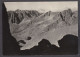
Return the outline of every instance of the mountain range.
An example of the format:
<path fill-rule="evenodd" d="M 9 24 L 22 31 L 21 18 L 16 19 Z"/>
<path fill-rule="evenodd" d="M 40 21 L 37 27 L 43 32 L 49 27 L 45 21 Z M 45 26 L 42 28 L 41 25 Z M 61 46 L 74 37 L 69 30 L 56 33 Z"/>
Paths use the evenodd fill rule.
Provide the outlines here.
<path fill-rule="evenodd" d="M 39 43 L 42 39 L 46 39 L 50 41 L 50 43 L 55 45 L 59 47 L 60 47 L 58 43 L 58 39 L 59 41 L 64 35 L 69 34 L 75 35 L 78 36 L 78 11 L 71 12 L 73 11 L 70 9 L 65 10 L 60 12 L 55 12 L 49 11 L 45 13 L 41 13 L 35 10 L 19 10 L 19 9 L 15 11 L 9 11 L 7 12 L 8 14 L 9 23 L 10 27 L 10 31 L 13 37 L 18 41 L 20 46 L 22 46 L 21 49 L 22 50 L 29 49 L 33 47 L 34 46 L 38 45 L 38 41 Z M 24 43 L 20 42 L 22 41 L 26 43 Z M 31 38 L 29 41 L 28 38 Z"/>
<path fill-rule="evenodd" d="M 78 11 L 73 12 L 69 9 L 70 10 L 65 10 L 61 12 L 56 12 L 53 14 L 54 13 L 50 11 L 45 13 L 41 13 L 40 15 L 36 17 L 28 20 L 28 18 L 25 18 L 21 20 L 23 21 L 19 21 L 16 19 L 19 23 L 15 22 L 12 22 L 11 20 L 16 18 L 17 17 L 13 18 L 11 17 L 10 19 L 7 13 L 6 8 L 3 2 L 2 7 L 3 5 L 2 10 L 3 8 L 2 13 L 2 21 L 3 25 L 2 23 L 3 27 L 2 25 L 3 31 L 2 35 L 3 37 L 3 46 L 2 44 L 3 48 L 3 55 L 71 55 L 78 54 Z M 67 20 L 70 20 L 68 21 L 66 20 L 67 18 L 71 18 Z M 66 12 L 63 14 L 61 13 Z M 71 15 L 70 13 L 71 11 Z M 30 20 L 32 21 L 29 21 Z M 47 26 L 44 26 L 45 25 Z M 28 34 L 29 33 L 31 34 Z"/>

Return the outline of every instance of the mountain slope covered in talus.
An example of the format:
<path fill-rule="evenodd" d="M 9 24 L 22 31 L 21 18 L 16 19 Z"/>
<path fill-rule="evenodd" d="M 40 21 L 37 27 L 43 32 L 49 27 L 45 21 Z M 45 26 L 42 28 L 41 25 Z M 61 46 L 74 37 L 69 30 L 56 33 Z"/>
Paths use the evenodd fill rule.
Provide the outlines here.
<path fill-rule="evenodd" d="M 19 44 L 21 47 L 22 45 L 21 50 L 27 49 L 30 49 L 32 47 L 39 44 L 37 43 L 39 42 L 43 39 L 46 39 L 50 41 L 50 43 L 55 45 L 59 47 L 58 43 L 58 39 L 59 41 L 62 37 L 63 38 L 64 35 L 68 34 L 72 34 L 78 36 L 78 11 L 73 12 L 71 9 L 66 9 L 68 10 L 65 10 L 61 12 L 54 12 L 50 11 L 45 13 L 40 13 L 37 11 L 27 11 L 29 10 L 21 11 L 23 10 L 12 12 L 14 13 L 8 12 L 9 18 L 10 29 L 12 36 L 16 38 L 17 41 L 19 41 Z M 23 43 L 21 42 L 20 42 L 22 39 Z"/>

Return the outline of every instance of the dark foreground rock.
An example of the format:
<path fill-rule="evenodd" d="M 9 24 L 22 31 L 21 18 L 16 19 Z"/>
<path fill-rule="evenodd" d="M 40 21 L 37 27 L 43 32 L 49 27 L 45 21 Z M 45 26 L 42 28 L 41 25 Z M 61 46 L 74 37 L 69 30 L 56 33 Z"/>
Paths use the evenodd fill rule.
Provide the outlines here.
<path fill-rule="evenodd" d="M 78 37 L 77 36 L 68 34 L 69 35 L 66 35 L 60 40 L 58 42 L 60 46 L 60 54 L 78 54 Z"/>
<path fill-rule="evenodd" d="M 2 12 L 2 16 L 3 20 L 2 18 L 3 30 L 3 54 L 6 55 L 18 55 L 20 50 L 19 46 L 15 38 L 12 37 L 10 32 L 8 20 L 7 12 L 4 4 L 1 5 L 3 6 L 2 9 L 3 9 Z"/>
<path fill-rule="evenodd" d="M 56 47 L 58 46 L 52 45 L 51 44 L 48 40 L 44 39 L 42 39 L 38 44 L 38 46 L 35 46 L 28 50 L 25 50 L 21 52 L 21 54 L 28 55 L 28 54 L 31 55 L 45 55 L 56 54 L 54 55 L 58 54 L 59 50 L 58 49 L 60 48 Z M 26 51 L 27 51 L 27 52 L 26 53 Z"/>
<path fill-rule="evenodd" d="M 48 40 L 44 39 L 39 42 L 38 45 L 39 46 L 35 46 L 30 49 L 21 51 L 21 54 L 24 55 L 71 55 L 78 54 L 78 37 L 73 35 L 67 34 L 69 35 L 66 35 L 60 40 L 58 42 L 60 46 L 59 48 L 56 46 L 51 44 Z"/>

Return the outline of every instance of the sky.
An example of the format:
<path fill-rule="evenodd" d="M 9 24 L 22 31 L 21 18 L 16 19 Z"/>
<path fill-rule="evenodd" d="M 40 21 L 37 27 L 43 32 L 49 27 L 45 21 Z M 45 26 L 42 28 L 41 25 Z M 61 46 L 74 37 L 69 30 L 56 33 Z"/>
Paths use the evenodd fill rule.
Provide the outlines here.
<path fill-rule="evenodd" d="M 7 11 L 12 10 L 13 10 L 13 11 L 18 9 L 23 10 L 34 10 L 43 11 L 48 12 L 46 11 L 51 11 L 55 12 L 56 11 L 60 11 L 71 8 L 73 10 L 78 10 L 78 1 L 59 1 L 53 2 L 55 1 L 51 2 L 4 2 L 7 9 Z"/>

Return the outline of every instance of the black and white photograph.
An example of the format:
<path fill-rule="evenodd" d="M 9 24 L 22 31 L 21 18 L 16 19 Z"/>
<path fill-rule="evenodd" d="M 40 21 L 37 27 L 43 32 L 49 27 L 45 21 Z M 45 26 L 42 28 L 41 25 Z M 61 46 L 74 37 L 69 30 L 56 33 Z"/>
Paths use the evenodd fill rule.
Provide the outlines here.
<path fill-rule="evenodd" d="M 4 2 L 2 5 L 2 22 L 3 28 L 2 26 L 3 32 L 3 40 L 2 38 L 3 44 L 3 55 L 77 55 L 78 53 L 78 1 L 46 1 L 42 2 L 38 1 L 40 2 Z"/>

